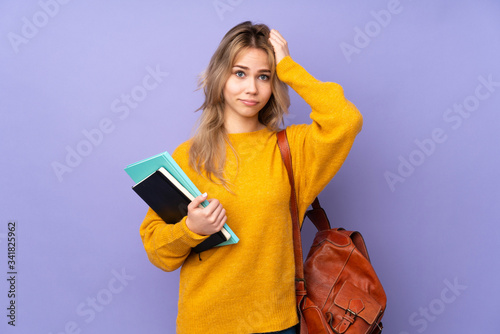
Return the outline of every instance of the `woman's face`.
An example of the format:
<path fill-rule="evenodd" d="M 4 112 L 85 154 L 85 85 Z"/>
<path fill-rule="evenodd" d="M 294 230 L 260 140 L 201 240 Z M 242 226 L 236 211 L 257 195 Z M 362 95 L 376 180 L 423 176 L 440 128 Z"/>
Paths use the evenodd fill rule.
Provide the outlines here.
<path fill-rule="evenodd" d="M 271 81 L 271 70 L 268 61 L 268 56 L 266 52 L 260 49 L 250 48 L 241 51 L 236 58 L 234 65 L 223 89 L 223 93 L 225 101 L 224 118 L 226 125 L 246 125 L 245 128 L 252 124 L 258 125 L 258 113 L 268 102 L 272 94 Z"/>

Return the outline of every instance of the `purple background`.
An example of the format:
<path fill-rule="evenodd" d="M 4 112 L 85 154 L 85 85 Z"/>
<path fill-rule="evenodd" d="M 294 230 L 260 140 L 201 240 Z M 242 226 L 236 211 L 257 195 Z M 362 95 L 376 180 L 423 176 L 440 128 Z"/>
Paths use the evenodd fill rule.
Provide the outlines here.
<path fill-rule="evenodd" d="M 343 168 L 320 196 L 334 225 L 362 231 L 374 265 L 389 297 L 384 323 L 387 333 L 498 333 L 499 293 L 499 213 L 498 140 L 500 97 L 500 1 L 445 0 L 315 1 L 308 2 L 219 0 L 215 1 L 44 1 L 0 2 L 0 125 L 2 166 L 0 176 L 0 276 L 7 277 L 7 223 L 17 221 L 16 327 L 7 325 L 8 286 L 5 278 L 0 279 L 0 329 L 1 333 L 174 333 L 179 273 L 164 273 L 148 262 L 138 233 L 147 207 L 130 189 L 132 182 L 122 170 L 126 165 L 166 150 L 171 151 L 189 137 L 198 114 L 193 112 L 202 102 L 201 92 L 196 90 L 197 75 L 203 70 L 226 30 L 247 19 L 262 22 L 278 29 L 287 38 L 293 58 L 320 80 L 338 82 L 364 115 L 364 126 Z M 308 122 L 309 107 L 292 91 L 292 107 L 286 124 Z M 79 150 L 84 156 L 66 162 L 70 150 Z M 311 242 L 313 228 L 304 227 L 305 243 Z M 58 178 L 53 165 L 67 166 Z M 155 82 L 148 71 L 160 72 Z M 392 186 L 385 176 L 391 172 Z M 128 107 L 124 99 L 131 96 Z"/>

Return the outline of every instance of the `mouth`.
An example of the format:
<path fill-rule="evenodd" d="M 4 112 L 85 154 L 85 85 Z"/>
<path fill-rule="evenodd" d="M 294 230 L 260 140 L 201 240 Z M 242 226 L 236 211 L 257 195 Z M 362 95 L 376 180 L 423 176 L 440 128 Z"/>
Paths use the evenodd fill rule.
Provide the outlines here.
<path fill-rule="evenodd" d="M 252 100 L 248 100 L 240 99 L 240 100 L 244 105 L 249 106 L 254 106 L 258 104 L 258 101 Z"/>

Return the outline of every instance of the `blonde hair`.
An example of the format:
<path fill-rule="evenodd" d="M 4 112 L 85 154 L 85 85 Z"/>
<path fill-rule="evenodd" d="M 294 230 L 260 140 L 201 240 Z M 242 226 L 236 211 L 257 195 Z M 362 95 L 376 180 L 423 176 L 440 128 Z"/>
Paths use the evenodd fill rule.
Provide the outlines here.
<path fill-rule="evenodd" d="M 237 25 L 226 33 L 212 57 L 207 68 L 201 76 L 200 85 L 205 95 L 205 101 L 198 110 L 202 110 L 197 130 L 193 137 L 189 153 L 189 165 L 201 174 L 204 170 L 209 180 L 227 186 L 227 181 L 224 176 L 224 169 L 227 143 L 232 150 L 236 154 L 231 144 L 224 126 L 224 109 L 225 103 L 223 95 L 223 90 L 237 56 L 244 50 L 251 48 L 259 49 L 266 52 L 271 70 L 271 80 L 272 94 L 268 102 L 258 114 L 259 121 L 271 131 L 277 131 L 283 123 L 283 115 L 288 112 L 289 103 L 288 87 L 279 80 L 276 71 L 275 57 L 273 48 L 269 41 L 269 28 L 263 24 L 252 24 L 249 20 Z"/>

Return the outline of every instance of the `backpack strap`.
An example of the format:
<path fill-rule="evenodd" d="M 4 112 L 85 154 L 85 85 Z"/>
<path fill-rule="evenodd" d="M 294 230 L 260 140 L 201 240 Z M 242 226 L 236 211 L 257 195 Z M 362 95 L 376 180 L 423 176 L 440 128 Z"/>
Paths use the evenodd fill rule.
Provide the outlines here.
<path fill-rule="evenodd" d="M 291 188 L 290 208 L 292 220 L 293 230 L 294 255 L 295 263 L 295 273 L 296 281 L 304 281 L 303 259 L 301 238 L 300 231 L 300 224 L 296 194 L 293 174 L 291 154 L 286 133 L 286 130 L 282 130 L 277 133 L 277 139 L 283 162 L 286 168 Z"/>
<path fill-rule="evenodd" d="M 331 229 L 331 226 L 325 211 L 321 206 L 317 197 L 313 202 L 312 205 L 312 209 L 306 212 L 306 215 L 316 227 L 318 231 L 322 231 Z"/>

